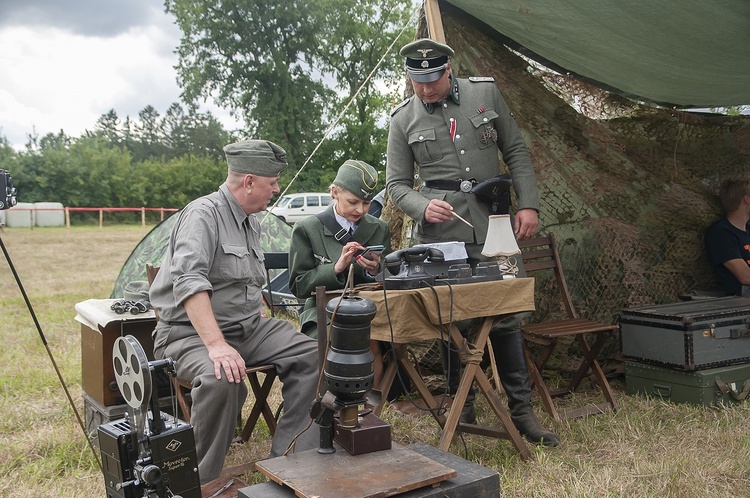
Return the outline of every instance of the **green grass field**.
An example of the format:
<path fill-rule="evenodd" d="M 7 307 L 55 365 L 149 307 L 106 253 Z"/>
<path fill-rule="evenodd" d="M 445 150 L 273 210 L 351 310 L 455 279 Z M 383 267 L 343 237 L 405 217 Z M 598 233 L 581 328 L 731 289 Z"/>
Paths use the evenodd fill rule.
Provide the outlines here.
<path fill-rule="evenodd" d="M 559 434 L 563 443 L 557 448 L 534 448 L 532 461 L 523 463 L 507 441 L 467 435 L 453 443 L 451 452 L 499 472 L 502 496 L 517 497 L 631 497 L 689 498 L 750 496 L 750 407 L 746 404 L 724 409 L 671 404 L 637 396 L 625 396 L 622 379 L 613 381 L 621 411 L 554 424 L 545 416 L 540 417 Z M 106 492 L 99 467 L 63 391 L 55 370 L 4 258 L 0 259 L 0 497 L 104 497 Z M 33 306 L 52 353 L 82 417 L 80 326 L 75 320 L 75 303 L 92 298 L 108 298 L 121 265 L 147 230 L 137 226 L 99 227 L 7 229 L 0 233 Z M 432 418 L 407 416 L 387 408 L 383 415 L 393 426 L 393 439 L 404 446 L 419 441 L 437 444 L 440 433 Z M 226 465 L 265 458 L 270 445 L 267 429 L 263 425 L 246 446 L 234 445 Z M 585 390 L 564 401 L 571 406 L 591 401 L 594 394 Z M 478 403 L 480 420 L 490 421 L 487 405 Z M 247 483 L 264 481 L 258 473 L 242 476 Z"/>

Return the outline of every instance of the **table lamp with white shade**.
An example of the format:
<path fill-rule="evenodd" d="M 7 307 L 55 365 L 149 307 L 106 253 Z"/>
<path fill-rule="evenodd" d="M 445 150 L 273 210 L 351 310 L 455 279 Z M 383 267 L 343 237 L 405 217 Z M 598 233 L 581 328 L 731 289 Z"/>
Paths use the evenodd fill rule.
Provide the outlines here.
<path fill-rule="evenodd" d="M 482 252 L 484 256 L 496 259 L 502 273 L 508 276 L 515 276 L 518 272 L 516 261 L 512 256 L 521 253 L 514 234 L 511 222 L 510 215 L 506 214 L 489 216 L 489 224 L 486 238 Z"/>

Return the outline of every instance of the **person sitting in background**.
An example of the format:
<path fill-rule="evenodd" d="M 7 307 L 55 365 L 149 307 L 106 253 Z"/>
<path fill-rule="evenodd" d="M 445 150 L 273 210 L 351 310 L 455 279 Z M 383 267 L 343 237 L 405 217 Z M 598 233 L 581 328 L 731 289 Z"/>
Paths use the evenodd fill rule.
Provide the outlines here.
<path fill-rule="evenodd" d="M 726 216 L 709 227 L 705 236 L 705 243 L 708 256 L 715 274 L 727 295 L 743 295 L 743 286 L 750 286 L 750 172 L 745 172 L 726 179 L 721 183 L 719 195 L 722 206 L 726 212 Z"/>
<path fill-rule="evenodd" d="M 290 290 L 296 297 L 307 300 L 300 318 L 301 332 L 317 338 L 317 315 L 315 298 L 311 297 L 316 287 L 323 286 L 328 290 L 343 289 L 347 283 L 350 266 L 353 262 L 353 285 L 374 282 L 380 268 L 380 255 L 372 252 L 364 256 L 359 256 L 366 246 L 383 245 L 385 254 L 390 252 L 390 232 L 386 222 L 367 214 L 371 201 L 377 192 L 377 171 L 370 165 L 362 161 L 348 160 L 340 166 L 330 189 L 333 202 L 324 212 L 316 216 L 311 216 L 295 224 L 292 233 L 290 256 Z M 371 350 L 375 357 L 375 389 L 379 389 L 382 376 L 382 358 L 381 345 L 376 341 L 371 341 Z"/>

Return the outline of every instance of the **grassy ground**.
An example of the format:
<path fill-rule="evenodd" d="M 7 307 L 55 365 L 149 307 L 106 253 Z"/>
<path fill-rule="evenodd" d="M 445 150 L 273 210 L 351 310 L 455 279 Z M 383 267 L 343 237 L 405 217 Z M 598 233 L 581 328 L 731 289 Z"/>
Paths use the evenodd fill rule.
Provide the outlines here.
<path fill-rule="evenodd" d="M 612 382 L 621 408 L 619 412 L 555 424 L 542 417 L 563 439 L 560 448 L 533 449 L 534 459 L 523 463 L 508 442 L 469 435 L 455 441 L 451 452 L 500 472 L 501 496 L 576 497 L 654 496 L 663 497 L 750 496 L 750 435 L 747 429 L 750 418 L 750 406 L 742 405 L 727 409 L 675 405 L 642 397 L 625 395 L 622 380 Z M 62 389 L 51 361 L 3 257 L 0 261 L 0 443 L 0 496 L 27 497 L 89 497 L 106 496 L 100 469 Z M 80 326 L 75 320 L 74 304 L 89 298 L 108 298 L 120 267 L 146 231 L 139 227 L 89 227 L 4 230 L 0 233 L 32 303 L 49 347 L 82 416 Z M 437 444 L 440 432 L 431 418 L 407 416 L 387 408 L 383 415 L 393 426 L 394 441 L 404 445 L 420 441 Z M 233 446 L 226 465 L 265 458 L 271 445 L 263 422 L 247 445 Z M 588 402 L 592 394 L 584 391 L 565 401 L 571 405 Z M 242 478 L 248 483 L 266 480 L 260 474 L 247 474 Z M 479 401 L 480 420 L 490 421 L 486 406 Z"/>

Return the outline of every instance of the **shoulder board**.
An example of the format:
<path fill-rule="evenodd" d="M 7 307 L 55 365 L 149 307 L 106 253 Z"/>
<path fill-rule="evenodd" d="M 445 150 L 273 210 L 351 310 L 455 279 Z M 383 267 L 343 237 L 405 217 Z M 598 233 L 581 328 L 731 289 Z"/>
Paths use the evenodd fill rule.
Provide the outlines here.
<path fill-rule="evenodd" d="M 476 83 L 477 82 L 495 82 L 494 77 L 468 77 L 469 81 Z"/>
<path fill-rule="evenodd" d="M 408 104 L 411 99 L 412 98 L 410 98 L 403 101 L 399 104 L 392 110 L 390 115 L 393 116 L 405 106 Z"/>

